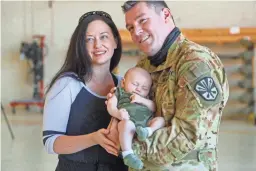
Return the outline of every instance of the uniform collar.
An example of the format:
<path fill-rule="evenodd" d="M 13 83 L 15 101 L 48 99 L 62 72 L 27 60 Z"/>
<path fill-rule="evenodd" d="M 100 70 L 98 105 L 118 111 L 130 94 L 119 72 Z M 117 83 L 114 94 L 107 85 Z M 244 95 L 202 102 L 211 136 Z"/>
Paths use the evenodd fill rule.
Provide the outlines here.
<path fill-rule="evenodd" d="M 152 56 L 148 56 L 148 58 L 150 61 L 151 65 L 153 65 L 157 67 L 158 66 L 165 62 L 167 57 L 168 51 L 170 47 L 174 42 L 180 34 L 181 33 L 179 28 L 177 27 L 175 27 L 169 34 L 166 38 L 166 39 L 163 44 L 161 49 L 154 55 Z"/>
<path fill-rule="evenodd" d="M 170 46 L 167 55 L 166 60 L 161 64 L 157 66 L 151 65 L 150 61 L 147 57 L 144 62 L 146 68 L 145 69 L 150 73 L 151 73 L 164 70 L 171 67 L 175 64 L 178 59 L 179 54 L 178 56 L 179 49 L 181 45 L 182 42 L 186 39 L 184 35 L 181 32 L 180 34 L 176 39 Z"/>

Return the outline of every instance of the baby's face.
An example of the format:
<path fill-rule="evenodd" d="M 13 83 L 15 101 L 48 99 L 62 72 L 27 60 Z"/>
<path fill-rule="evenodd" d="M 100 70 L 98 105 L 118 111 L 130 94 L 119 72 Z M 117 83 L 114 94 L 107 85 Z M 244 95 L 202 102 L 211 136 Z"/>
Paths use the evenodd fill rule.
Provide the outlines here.
<path fill-rule="evenodd" d="M 126 92 L 139 94 L 140 95 L 144 97 L 146 97 L 149 93 L 151 85 L 151 80 L 146 77 L 138 72 L 131 72 L 125 79 L 123 82 L 123 88 L 124 88 Z"/>

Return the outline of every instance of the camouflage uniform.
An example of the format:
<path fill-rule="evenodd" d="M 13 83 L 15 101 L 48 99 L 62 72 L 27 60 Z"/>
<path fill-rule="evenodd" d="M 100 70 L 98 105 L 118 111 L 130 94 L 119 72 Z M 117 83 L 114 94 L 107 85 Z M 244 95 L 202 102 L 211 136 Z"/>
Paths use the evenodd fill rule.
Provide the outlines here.
<path fill-rule="evenodd" d="M 211 51 L 207 48 L 199 45 L 185 38 L 181 33 L 169 49 L 167 58 L 165 62 L 157 67 L 153 66 L 147 58 L 141 60 L 137 66 L 144 68 L 150 73 L 153 80 L 152 92 L 151 96 L 157 107 L 157 113 L 164 117 L 167 127 L 158 130 L 144 142 L 140 142 L 134 139 L 133 148 L 134 152 L 144 160 L 144 166 L 143 171 L 166 171 L 174 169 L 176 171 L 217 171 L 217 147 L 219 128 L 223 108 L 226 104 L 229 94 L 229 87 L 223 65 L 218 57 Z"/>
<path fill-rule="evenodd" d="M 135 127 L 139 126 L 146 127 L 148 122 L 153 116 L 153 112 L 149 110 L 149 108 L 143 105 L 135 103 L 130 103 L 131 101 L 130 96 L 133 94 L 124 91 L 124 89 L 120 87 L 118 87 L 115 93 L 116 96 L 118 100 L 118 103 L 117 108 L 119 109 L 123 108 L 126 109 L 130 116 L 130 120 L 135 124 Z"/>

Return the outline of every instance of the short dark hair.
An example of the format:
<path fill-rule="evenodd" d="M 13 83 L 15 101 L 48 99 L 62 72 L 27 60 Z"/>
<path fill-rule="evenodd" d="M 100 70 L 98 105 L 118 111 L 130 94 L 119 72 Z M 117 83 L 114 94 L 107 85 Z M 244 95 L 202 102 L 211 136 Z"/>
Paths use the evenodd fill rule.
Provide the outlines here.
<path fill-rule="evenodd" d="M 110 62 L 110 67 L 109 69 L 111 73 L 117 66 L 120 60 L 122 54 L 122 50 L 121 37 L 117 28 L 110 15 L 105 12 L 101 11 L 92 11 L 87 13 L 86 13 L 80 17 L 78 24 L 71 38 L 66 57 L 64 63 L 60 69 L 50 82 L 49 87 L 46 92 L 47 93 L 51 88 L 56 81 L 59 78 L 66 73 L 71 72 L 77 74 L 77 80 L 84 82 L 90 80 L 92 76 L 92 66 L 91 57 L 90 57 L 86 47 L 86 37 L 85 35 L 89 24 L 93 21 L 97 20 L 101 20 L 107 24 L 111 29 L 114 37 L 117 42 L 117 47 L 115 50 Z"/>
<path fill-rule="evenodd" d="M 128 11 L 137 4 L 141 2 L 145 2 L 149 7 L 154 7 L 155 10 L 157 14 L 161 14 L 160 13 L 163 8 L 167 8 L 170 9 L 166 3 L 165 1 L 157 1 L 153 0 L 147 1 L 140 1 L 128 0 L 130 1 L 126 1 L 121 7 L 124 13 L 126 13 Z M 171 16 L 174 23 L 175 23 L 174 20 L 173 15 Z"/>
<path fill-rule="evenodd" d="M 156 12 L 159 13 L 161 13 L 159 12 L 163 9 L 161 8 L 166 8 L 170 9 L 169 8 L 165 1 L 157 1 L 153 0 L 149 1 L 134 1 L 131 0 L 127 1 L 123 4 L 122 9 L 125 14 L 128 11 L 137 4 L 141 2 L 145 2 L 148 6 L 152 6 L 155 7 Z"/>

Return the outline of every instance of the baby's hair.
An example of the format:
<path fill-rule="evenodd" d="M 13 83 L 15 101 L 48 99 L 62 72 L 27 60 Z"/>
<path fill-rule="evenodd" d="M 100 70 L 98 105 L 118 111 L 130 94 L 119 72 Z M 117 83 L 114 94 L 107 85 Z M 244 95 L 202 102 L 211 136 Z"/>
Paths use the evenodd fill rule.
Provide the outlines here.
<path fill-rule="evenodd" d="M 142 74 L 150 80 L 151 80 L 151 84 L 152 84 L 152 80 L 150 75 L 145 69 L 138 67 L 133 67 L 129 69 L 128 69 L 124 76 L 124 80 L 125 79 L 129 76 L 128 75 L 135 71 L 142 72 Z"/>

